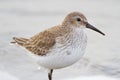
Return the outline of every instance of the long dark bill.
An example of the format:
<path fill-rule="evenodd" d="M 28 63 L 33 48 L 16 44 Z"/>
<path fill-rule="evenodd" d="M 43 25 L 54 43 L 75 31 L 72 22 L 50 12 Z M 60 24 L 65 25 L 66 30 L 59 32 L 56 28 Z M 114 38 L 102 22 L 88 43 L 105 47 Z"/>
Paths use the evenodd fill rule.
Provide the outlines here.
<path fill-rule="evenodd" d="M 86 29 L 87 28 L 91 29 L 103 35 L 106 35 L 98 29 L 91 25 L 92 24 L 87 23 L 86 25 Z"/>

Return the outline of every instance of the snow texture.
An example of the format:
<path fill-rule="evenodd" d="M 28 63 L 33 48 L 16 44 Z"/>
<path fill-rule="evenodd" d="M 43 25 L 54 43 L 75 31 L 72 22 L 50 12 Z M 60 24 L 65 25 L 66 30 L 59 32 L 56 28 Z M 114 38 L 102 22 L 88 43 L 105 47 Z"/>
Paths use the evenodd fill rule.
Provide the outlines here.
<path fill-rule="evenodd" d="M 11 75 L 6 72 L 4 72 L 0 71 L 0 80 L 19 80 L 17 78 Z"/>

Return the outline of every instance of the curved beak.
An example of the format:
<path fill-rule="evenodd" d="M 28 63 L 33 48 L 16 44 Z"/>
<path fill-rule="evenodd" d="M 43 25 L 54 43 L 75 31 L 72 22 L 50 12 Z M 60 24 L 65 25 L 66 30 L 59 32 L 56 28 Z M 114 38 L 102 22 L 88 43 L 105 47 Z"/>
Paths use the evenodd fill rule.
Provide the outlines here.
<path fill-rule="evenodd" d="M 86 23 L 86 28 L 92 29 L 93 30 L 103 35 L 106 35 L 104 33 L 90 24 L 88 23 Z"/>

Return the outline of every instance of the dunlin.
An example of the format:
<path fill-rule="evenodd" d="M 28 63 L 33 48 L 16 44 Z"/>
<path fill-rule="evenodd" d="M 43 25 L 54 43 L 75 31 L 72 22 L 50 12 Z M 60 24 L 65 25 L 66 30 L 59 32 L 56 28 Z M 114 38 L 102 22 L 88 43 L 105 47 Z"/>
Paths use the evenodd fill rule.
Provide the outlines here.
<path fill-rule="evenodd" d="M 13 40 L 15 40 L 11 43 L 15 43 L 23 47 L 29 51 L 32 52 L 28 54 L 32 54 L 37 61 L 37 63 L 41 66 L 45 67 L 45 68 L 49 69 L 48 76 L 49 80 L 52 80 L 52 74 L 54 69 L 58 69 L 66 67 L 71 65 L 78 61 L 82 57 L 85 52 L 85 50 L 87 42 L 87 37 L 84 31 L 85 28 L 88 28 L 98 32 L 102 34 L 102 35 L 106 35 L 105 34 L 90 24 L 88 22 L 86 18 L 82 13 L 78 12 L 72 12 L 67 15 L 61 24 L 53 27 L 37 34 L 32 37 L 28 39 L 24 38 L 18 38 L 14 37 Z"/>

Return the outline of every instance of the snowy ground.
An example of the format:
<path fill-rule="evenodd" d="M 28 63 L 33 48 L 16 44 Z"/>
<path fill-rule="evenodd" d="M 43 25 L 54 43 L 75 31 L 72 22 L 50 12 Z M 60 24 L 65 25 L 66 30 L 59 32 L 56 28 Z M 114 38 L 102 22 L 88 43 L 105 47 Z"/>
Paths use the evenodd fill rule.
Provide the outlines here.
<path fill-rule="evenodd" d="M 11 75 L 6 72 L 1 72 L 0 70 L 0 80 L 19 80 L 17 78 Z"/>
<path fill-rule="evenodd" d="M 79 77 L 71 79 L 66 79 L 69 80 L 120 80 L 117 78 L 113 78 L 105 76 L 93 76 L 85 77 L 87 76 L 83 76 Z M 18 80 L 16 77 L 11 75 L 6 72 L 1 72 L 0 70 L 0 80 Z M 64 80 L 66 80 L 65 78 Z"/>
<path fill-rule="evenodd" d="M 89 22 L 101 30 L 105 33 L 106 33 L 106 36 L 102 36 L 99 34 L 93 31 L 86 29 L 86 32 L 88 36 L 88 45 L 86 51 L 86 53 L 83 58 L 79 62 L 72 66 L 60 70 L 56 70 L 53 75 L 54 80 L 58 80 L 73 79 L 77 80 L 79 78 L 75 78 L 78 77 L 82 80 L 82 76 L 84 76 L 83 80 L 87 80 L 93 78 L 98 80 L 103 78 L 105 80 L 115 80 L 112 78 L 120 78 L 120 34 L 120 21 L 120 1 L 118 0 L 65 0 L 14 0 L 0 0 L 0 42 L 1 40 L 0 49 L 0 80 L 4 80 L 2 79 L 1 78 L 1 74 L 6 74 L 11 76 L 15 76 L 15 79 L 16 80 L 47 80 L 47 73 L 44 69 L 38 70 L 38 66 L 27 54 L 24 50 L 20 48 L 13 45 L 8 44 L 13 39 L 11 38 L 15 36 L 24 37 L 29 37 L 45 29 L 58 24 L 61 22 L 66 14 L 73 11 L 79 11 L 85 14 L 88 19 Z M 109 76 L 107 78 L 103 77 L 105 76 Z M 93 77 L 96 76 L 95 78 Z M 99 76 L 101 77 L 96 77 Z M 109 78 L 112 77 L 111 79 Z"/>

